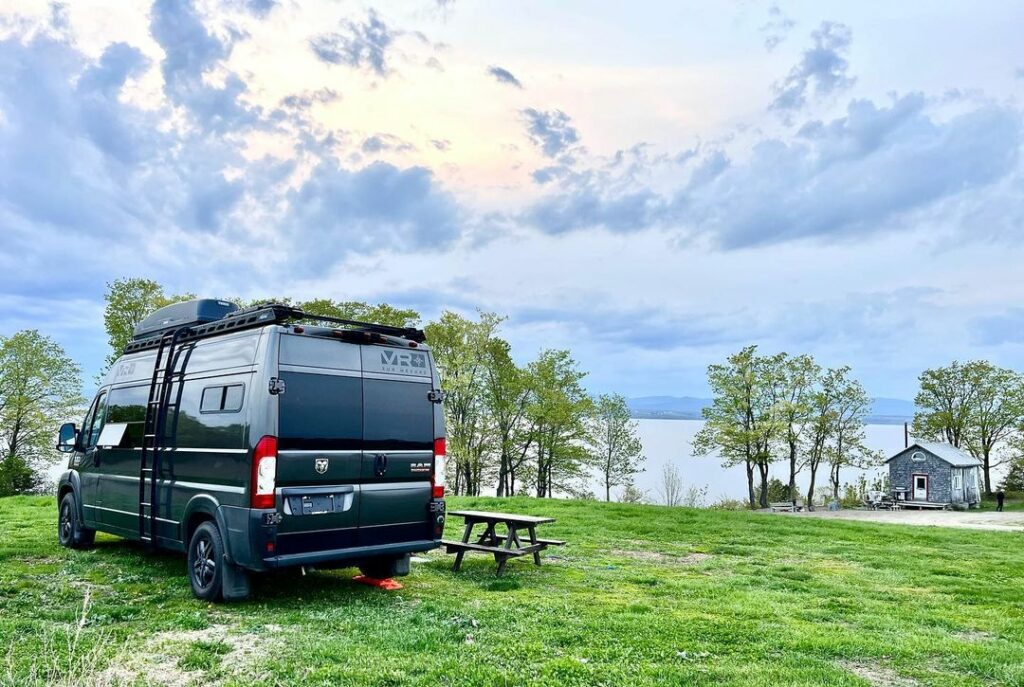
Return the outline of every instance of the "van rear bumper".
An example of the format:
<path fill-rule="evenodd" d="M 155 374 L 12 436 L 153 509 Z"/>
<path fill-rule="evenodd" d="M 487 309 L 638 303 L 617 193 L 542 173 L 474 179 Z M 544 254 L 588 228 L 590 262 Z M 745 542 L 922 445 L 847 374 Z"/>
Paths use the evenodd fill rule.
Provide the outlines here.
<path fill-rule="evenodd" d="M 351 560 L 353 561 L 381 556 L 398 555 L 428 551 L 440 547 L 440 542 L 433 540 L 422 540 L 382 545 L 300 553 L 263 558 L 262 562 L 266 568 L 277 568 Z"/>

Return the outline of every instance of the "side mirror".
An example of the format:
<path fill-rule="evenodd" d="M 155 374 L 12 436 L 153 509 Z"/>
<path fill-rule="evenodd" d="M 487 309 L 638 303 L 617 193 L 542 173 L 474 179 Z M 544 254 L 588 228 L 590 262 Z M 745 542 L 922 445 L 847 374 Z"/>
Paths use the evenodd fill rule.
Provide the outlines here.
<path fill-rule="evenodd" d="M 57 450 L 63 453 L 69 453 L 74 451 L 78 432 L 74 423 L 66 423 L 60 426 L 59 432 L 58 441 L 56 446 Z"/>

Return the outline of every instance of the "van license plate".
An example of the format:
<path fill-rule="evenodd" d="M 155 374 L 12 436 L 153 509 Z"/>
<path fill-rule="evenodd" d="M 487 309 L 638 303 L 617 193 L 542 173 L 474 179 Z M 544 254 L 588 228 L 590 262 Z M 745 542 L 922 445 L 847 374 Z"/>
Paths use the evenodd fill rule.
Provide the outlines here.
<path fill-rule="evenodd" d="M 316 515 L 344 511 L 344 500 L 341 494 L 327 494 L 325 495 L 313 495 L 291 496 L 287 497 L 289 509 L 292 515 Z"/>

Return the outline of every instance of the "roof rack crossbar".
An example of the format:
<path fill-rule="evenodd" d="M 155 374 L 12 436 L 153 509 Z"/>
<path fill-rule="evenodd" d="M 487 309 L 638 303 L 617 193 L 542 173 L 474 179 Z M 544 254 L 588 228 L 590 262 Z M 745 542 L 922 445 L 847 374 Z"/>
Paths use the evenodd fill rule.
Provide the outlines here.
<path fill-rule="evenodd" d="M 181 336 L 180 343 L 241 330 L 264 326 L 268 324 L 283 324 L 297 320 L 311 320 L 339 324 L 352 329 L 364 330 L 404 338 L 421 343 L 426 340 L 423 330 L 412 327 L 398 327 L 312 314 L 290 305 L 277 303 L 266 303 L 232 312 L 218 320 L 190 327 L 188 331 Z M 123 349 L 125 354 L 156 348 L 160 346 L 160 334 L 149 338 L 131 342 Z"/>

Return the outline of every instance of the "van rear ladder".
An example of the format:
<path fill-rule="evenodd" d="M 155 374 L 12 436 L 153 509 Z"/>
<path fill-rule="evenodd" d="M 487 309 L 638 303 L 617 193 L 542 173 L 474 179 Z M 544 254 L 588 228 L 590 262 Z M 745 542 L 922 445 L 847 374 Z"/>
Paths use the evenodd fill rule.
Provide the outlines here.
<path fill-rule="evenodd" d="M 184 376 L 184 360 L 180 370 L 176 370 L 179 353 L 178 345 L 189 332 L 189 327 L 182 327 L 171 331 L 164 332 L 160 337 L 150 385 L 145 417 L 140 460 L 139 489 L 139 538 L 153 549 L 157 547 L 158 484 L 163 452 L 167 447 L 169 434 L 167 428 L 168 411 L 173 407 L 177 408 L 177 402 L 171 403 L 171 393 L 175 382 L 180 383 Z"/>

